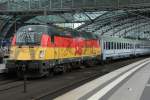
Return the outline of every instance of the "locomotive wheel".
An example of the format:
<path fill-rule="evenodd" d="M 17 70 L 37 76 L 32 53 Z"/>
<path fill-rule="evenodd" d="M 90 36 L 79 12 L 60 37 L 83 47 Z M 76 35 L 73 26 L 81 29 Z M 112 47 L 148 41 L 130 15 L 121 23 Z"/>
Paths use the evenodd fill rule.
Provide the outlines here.
<path fill-rule="evenodd" d="M 86 67 L 93 67 L 95 65 L 94 61 L 90 61 L 92 60 L 86 62 Z"/>
<path fill-rule="evenodd" d="M 54 72 L 51 68 L 49 72 L 48 70 L 48 73 L 44 76 L 47 77 L 53 77 L 54 76 Z"/>
<path fill-rule="evenodd" d="M 72 70 L 72 68 L 70 64 L 65 65 L 67 66 L 67 72 L 71 72 Z"/>
<path fill-rule="evenodd" d="M 62 72 L 65 73 L 67 72 L 68 68 L 67 64 L 66 66 L 65 64 L 62 69 Z"/>

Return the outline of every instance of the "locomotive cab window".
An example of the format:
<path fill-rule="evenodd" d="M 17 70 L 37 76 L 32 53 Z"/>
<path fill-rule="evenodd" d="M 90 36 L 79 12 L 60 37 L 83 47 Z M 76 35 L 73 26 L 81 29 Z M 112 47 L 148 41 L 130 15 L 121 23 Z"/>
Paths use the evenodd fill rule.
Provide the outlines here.
<path fill-rule="evenodd" d="M 48 27 L 47 27 L 40 25 L 41 26 L 35 25 L 27 25 L 29 26 L 24 26 L 19 29 L 16 34 L 16 44 L 21 45 L 40 45 L 41 40 L 42 36 L 43 33 L 47 33 Z"/>

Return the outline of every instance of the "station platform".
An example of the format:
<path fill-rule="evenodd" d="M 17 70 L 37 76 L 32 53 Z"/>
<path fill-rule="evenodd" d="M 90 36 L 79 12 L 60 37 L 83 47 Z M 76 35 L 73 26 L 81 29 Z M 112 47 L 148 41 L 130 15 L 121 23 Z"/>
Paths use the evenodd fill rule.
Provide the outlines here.
<path fill-rule="evenodd" d="M 6 70 L 5 64 L 0 64 L 0 73 L 4 73 Z"/>
<path fill-rule="evenodd" d="M 65 99 L 74 100 L 150 100 L 150 58 L 147 58 L 142 60 L 131 64 L 112 72 L 98 78 L 81 86 L 62 95 L 54 99 L 55 100 L 67 100 Z"/>

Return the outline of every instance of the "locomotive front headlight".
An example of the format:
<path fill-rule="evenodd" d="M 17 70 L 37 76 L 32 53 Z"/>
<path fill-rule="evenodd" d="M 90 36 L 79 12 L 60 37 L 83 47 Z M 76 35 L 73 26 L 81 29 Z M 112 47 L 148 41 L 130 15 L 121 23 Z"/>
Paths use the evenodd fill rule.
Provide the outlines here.
<path fill-rule="evenodd" d="M 40 58 L 44 58 L 45 52 L 44 51 L 40 51 L 39 56 Z"/>

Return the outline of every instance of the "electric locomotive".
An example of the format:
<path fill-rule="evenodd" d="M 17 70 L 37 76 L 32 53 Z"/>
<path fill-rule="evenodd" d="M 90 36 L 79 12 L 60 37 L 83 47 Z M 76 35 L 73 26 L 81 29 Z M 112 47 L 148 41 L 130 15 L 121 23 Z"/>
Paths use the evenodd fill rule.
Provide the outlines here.
<path fill-rule="evenodd" d="M 80 32 L 73 30 L 69 29 L 65 29 L 52 26 L 44 25 L 29 25 L 19 28 L 18 30 L 14 36 L 12 40 L 10 51 L 10 55 L 9 59 L 6 64 L 6 68 L 8 69 L 8 73 L 16 73 L 19 77 L 23 75 L 24 71 L 28 77 L 36 77 L 48 75 L 54 72 L 61 71 L 67 71 L 65 70 L 71 68 L 70 66 L 74 63 L 85 62 L 91 60 L 95 60 L 100 58 L 101 52 L 100 44 L 96 36 L 95 37 L 93 33 Z"/>

